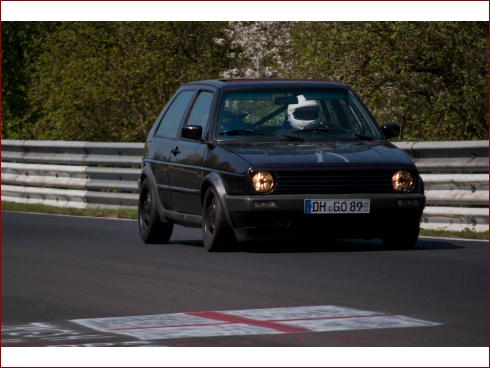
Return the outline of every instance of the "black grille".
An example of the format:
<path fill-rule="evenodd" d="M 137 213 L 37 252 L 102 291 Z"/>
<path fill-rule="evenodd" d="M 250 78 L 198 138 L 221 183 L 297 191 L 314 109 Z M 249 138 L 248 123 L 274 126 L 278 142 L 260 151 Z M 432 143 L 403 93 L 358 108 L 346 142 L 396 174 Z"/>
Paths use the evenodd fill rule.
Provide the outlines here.
<path fill-rule="evenodd" d="M 277 172 L 277 186 L 274 191 L 274 194 L 327 194 L 334 193 L 338 194 L 345 193 L 393 193 L 393 189 L 391 183 L 392 171 L 371 170 L 330 170 L 332 171 Z"/>

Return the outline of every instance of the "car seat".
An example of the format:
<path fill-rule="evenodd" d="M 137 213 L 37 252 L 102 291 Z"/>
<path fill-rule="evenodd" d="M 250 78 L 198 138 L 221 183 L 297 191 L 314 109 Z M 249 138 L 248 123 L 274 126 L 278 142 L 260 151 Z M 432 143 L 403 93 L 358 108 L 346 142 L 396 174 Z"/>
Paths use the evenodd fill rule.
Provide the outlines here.
<path fill-rule="evenodd" d="M 243 121 L 235 114 L 229 111 L 225 111 L 223 115 L 223 117 L 219 125 L 219 132 L 221 132 L 231 130 L 240 130 L 245 129 L 245 125 Z"/>
<path fill-rule="evenodd" d="M 280 129 L 281 130 L 287 130 L 292 129 L 292 127 L 289 121 L 287 114 L 286 115 L 284 121 Z"/>

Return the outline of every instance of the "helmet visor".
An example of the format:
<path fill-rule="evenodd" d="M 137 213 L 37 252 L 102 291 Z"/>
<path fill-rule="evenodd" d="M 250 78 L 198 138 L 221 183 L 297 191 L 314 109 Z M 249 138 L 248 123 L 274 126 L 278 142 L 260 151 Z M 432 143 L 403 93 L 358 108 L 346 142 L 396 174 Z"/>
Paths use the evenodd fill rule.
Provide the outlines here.
<path fill-rule="evenodd" d="M 298 120 L 314 120 L 318 118 L 319 116 L 319 108 L 317 107 L 304 107 L 300 108 L 297 108 L 293 113 L 293 117 Z"/>

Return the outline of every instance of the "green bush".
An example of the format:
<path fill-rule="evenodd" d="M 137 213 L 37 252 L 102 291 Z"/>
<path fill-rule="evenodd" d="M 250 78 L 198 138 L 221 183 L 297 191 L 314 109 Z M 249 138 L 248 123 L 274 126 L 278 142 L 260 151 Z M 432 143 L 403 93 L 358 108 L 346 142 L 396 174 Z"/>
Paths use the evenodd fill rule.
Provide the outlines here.
<path fill-rule="evenodd" d="M 278 76 L 317 79 L 329 79 L 350 85 L 360 94 L 380 124 L 397 123 L 401 126 L 400 140 L 429 141 L 488 139 L 488 22 L 185 22 L 2 22 L 2 138 L 7 139 L 42 139 L 128 142 L 143 141 L 159 112 L 180 85 L 193 80 L 218 78 L 225 75 L 237 76 L 241 73 L 258 77 Z"/>

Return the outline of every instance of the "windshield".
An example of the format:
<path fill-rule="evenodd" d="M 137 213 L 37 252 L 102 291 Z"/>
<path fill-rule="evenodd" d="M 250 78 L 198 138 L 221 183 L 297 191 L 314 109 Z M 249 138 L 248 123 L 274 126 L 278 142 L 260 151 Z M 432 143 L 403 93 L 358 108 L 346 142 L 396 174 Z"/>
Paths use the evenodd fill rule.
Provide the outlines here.
<path fill-rule="evenodd" d="M 236 90 L 224 92 L 221 100 L 215 134 L 217 139 L 262 140 L 328 140 L 351 139 L 380 139 L 381 137 L 373 122 L 361 107 L 353 95 L 344 89 L 286 89 L 264 89 Z"/>

